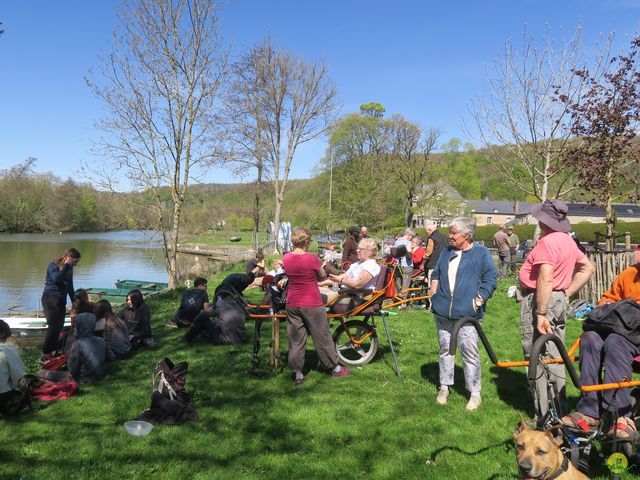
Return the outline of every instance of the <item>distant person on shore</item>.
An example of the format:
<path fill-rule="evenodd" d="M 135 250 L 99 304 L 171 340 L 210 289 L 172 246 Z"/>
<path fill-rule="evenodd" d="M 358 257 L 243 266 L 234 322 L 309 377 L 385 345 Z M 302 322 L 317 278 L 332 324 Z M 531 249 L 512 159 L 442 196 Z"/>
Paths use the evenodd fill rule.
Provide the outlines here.
<path fill-rule="evenodd" d="M 135 289 L 129 292 L 127 296 L 127 305 L 118 315 L 124 322 L 127 327 L 130 341 L 134 348 L 140 346 L 149 347 L 153 347 L 155 343 L 152 336 L 151 325 L 150 311 L 144 300 L 141 290 Z"/>
<path fill-rule="evenodd" d="M 66 308 L 66 301 L 67 295 L 72 303 L 75 296 L 73 282 L 73 269 L 78 263 L 81 257 L 80 252 L 74 248 L 65 250 L 59 258 L 49 264 L 47 269 L 44 289 L 41 301 L 43 308 L 43 312 L 47 322 L 47 331 L 44 343 L 42 360 L 46 360 L 58 347 L 59 336 L 64 324 Z"/>
<path fill-rule="evenodd" d="M 106 357 L 107 361 L 112 361 L 126 359 L 131 355 L 131 344 L 129 340 L 128 330 L 123 320 L 114 314 L 112 307 L 109 301 L 103 299 L 96 302 L 95 315 L 98 323 L 104 324 L 103 337 L 106 343 Z"/>

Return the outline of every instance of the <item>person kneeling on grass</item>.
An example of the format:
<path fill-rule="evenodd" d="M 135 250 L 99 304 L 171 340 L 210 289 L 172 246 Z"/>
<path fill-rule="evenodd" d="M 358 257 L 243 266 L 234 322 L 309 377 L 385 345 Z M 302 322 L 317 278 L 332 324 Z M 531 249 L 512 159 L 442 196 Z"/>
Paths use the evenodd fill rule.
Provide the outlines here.
<path fill-rule="evenodd" d="M 580 363 L 581 367 L 580 380 L 583 385 L 590 385 L 628 381 L 632 377 L 634 357 L 640 355 L 640 339 L 637 334 L 640 317 L 640 310 L 636 307 L 640 299 L 640 263 L 636 263 L 626 269 L 617 276 L 610 289 L 605 292 L 597 304 L 599 308 L 591 312 L 583 324 L 584 332 L 580 340 Z M 630 388 L 604 390 L 600 392 L 583 392 L 574 412 L 562 418 L 564 424 L 587 432 L 597 426 L 605 414 L 614 414 L 617 418 L 608 435 L 620 438 L 637 437 L 637 430 L 632 413 Z M 624 318 L 624 322 L 618 322 L 619 318 Z"/>
<path fill-rule="evenodd" d="M 247 312 L 247 308 L 242 293 L 255 280 L 255 275 L 259 270 L 257 266 L 247 274 L 238 273 L 227 276 L 214 292 L 213 306 L 203 310 L 195 317 L 191 326 L 183 338 L 186 343 L 190 344 L 200 335 L 214 344 L 241 344 L 246 342 L 245 320 Z M 215 323 L 213 317 L 217 317 Z"/>
<path fill-rule="evenodd" d="M 191 326 L 194 320 L 201 311 L 209 309 L 209 300 L 207 292 L 207 279 L 198 276 L 194 281 L 194 288 L 185 291 L 182 297 L 180 306 L 176 312 L 175 317 L 175 321 L 167 320 L 164 325 L 171 327 L 183 327 L 187 328 Z"/>

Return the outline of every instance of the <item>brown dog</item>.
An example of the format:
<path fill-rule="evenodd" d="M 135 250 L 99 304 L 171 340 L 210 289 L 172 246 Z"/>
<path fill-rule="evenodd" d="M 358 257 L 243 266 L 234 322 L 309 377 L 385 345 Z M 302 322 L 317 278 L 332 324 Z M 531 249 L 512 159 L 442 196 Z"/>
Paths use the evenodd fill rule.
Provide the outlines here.
<path fill-rule="evenodd" d="M 555 480 L 589 480 L 587 476 L 578 471 L 564 455 L 552 434 L 548 431 L 541 431 L 528 429 L 524 421 L 521 421 L 514 435 L 516 446 L 516 455 L 522 479 Z"/>

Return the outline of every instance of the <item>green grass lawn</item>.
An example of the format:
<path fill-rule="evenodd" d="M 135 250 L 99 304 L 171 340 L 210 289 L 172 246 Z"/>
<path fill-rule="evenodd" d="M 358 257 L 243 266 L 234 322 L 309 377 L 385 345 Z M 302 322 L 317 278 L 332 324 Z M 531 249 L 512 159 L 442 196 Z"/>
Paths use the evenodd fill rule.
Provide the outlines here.
<path fill-rule="evenodd" d="M 45 479 L 93 478 L 230 479 L 376 478 L 445 479 L 508 479 L 517 477 L 512 432 L 521 414 L 529 417 L 532 413 L 523 369 L 509 370 L 493 367 L 483 349 L 483 403 L 476 413 L 464 410 L 467 399 L 461 367 L 456 372 L 456 385 L 445 408 L 436 404 L 438 346 L 432 315 L 423 311 L 407 311 L 389 320 L 402 374 L 396 378 L 384 328 L 379 328 L 381 347 L 375 362 L 354 370 L 350 378 L 333 379 L 314 370 L 302 388 L 296 388 L 286 372 L 259 380 L 248 376 L 252 344 L 239 347 L 215 347 L 201 343 L 189 348 L 178 340 L 185 331 L 163 327 L 162 322 L 173 315 L 180 295 L 179 291 L 150 300 L 157 347 L 138 353 L 134 358 L 109 366 L 109 376 L 95 385 L 83 387 L 80 396 L 46 405 L 41 403 L 15 420 L 3 419 L 0 429 L 0 478 Z M 190 366 L 187 386 L 195 391 L 193 402 L 199 413 L 199 420 L 182 426 L 156 426 L 147 438 L 130 437 L 121 426 L 149 406 L 151 373 L 157 361 L 168 355 L 175 362 L 187 360 Z M 521 359 L 517 303 L 506 297 L 507 281 L 501 282 L 494 298 L 489 304 L 484 328 L 500 360 Z M 580 324 L 572 319 L 568 331 L 568 343 L 580 333 Z M 37 351 L 24 354 L 31 371 L 36 368 Z M 318 361 L 310 344 L 306 363 L 314 367 Z M 602 467 L 593 465 L 594 475 L 607 476 Z M 210 292 L 224 274 L 210 280 Z M 570 397 L 574 404 L 578 394 L 571 388 Z M 286 334 L 282 334 L 282 349 L 286 351 Z M 270 329 L 263 328 L 264 345 Z M 254 323 L 248 322 L 251 341 Z M 266 347 L 262 352 L 266 362 Z"/>

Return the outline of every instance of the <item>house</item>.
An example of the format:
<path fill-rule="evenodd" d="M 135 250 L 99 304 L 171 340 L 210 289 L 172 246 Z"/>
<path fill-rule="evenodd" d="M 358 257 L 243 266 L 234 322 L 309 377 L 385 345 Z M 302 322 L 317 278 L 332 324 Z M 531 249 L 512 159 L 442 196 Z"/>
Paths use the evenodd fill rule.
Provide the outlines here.
<path fill-rule="evenodd" d="M 605 223 L 605 212 L 604 208 L 585 202 L 575 202 L 573 203 L 568 203 L 569 209 L 567 217 L 572 224 L 577 224 L 582 222 L 595 223 Z M 640 222 L 640 205 L 634 204 L 613 204 L 614 211 L 618 220 L 629 222 Z M 518 217 L 517 223 L 528 224 L 533 224 L 538 221 L 530 215 L 530 208 L 526 215 L 524 213 Z"/>
<path fill-rule="evenodd" d="M 512 223 L 518 224 L 523 223 L 531 223 L 526 220 L 530 217 L 531 207 L 536 204 L 531 202 L 509 201 L 473 200 L 466 200 L 466 207 L 475 218 L 478 226 L 507 224 Z"/>

